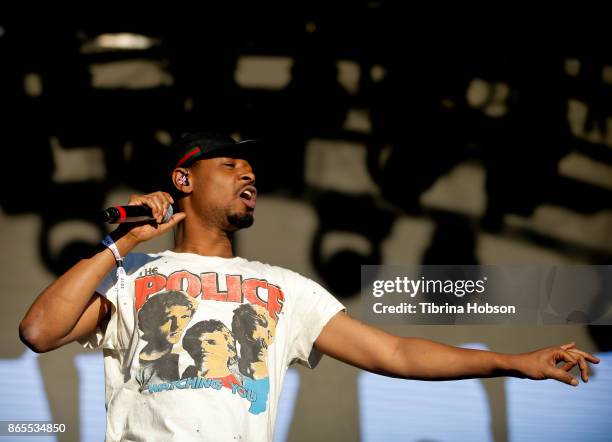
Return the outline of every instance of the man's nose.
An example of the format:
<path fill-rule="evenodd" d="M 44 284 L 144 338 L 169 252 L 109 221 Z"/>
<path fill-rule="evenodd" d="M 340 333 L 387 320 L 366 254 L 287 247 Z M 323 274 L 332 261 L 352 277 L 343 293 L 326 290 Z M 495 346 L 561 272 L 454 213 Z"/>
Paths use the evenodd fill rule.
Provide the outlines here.
<path fill-rule="evenodd" d="M 253 171 L 251 170 L 249 171 L 243 172 L 240 177 L 240 179 L 246 183 L 255 185 L 255 175 Z"/>

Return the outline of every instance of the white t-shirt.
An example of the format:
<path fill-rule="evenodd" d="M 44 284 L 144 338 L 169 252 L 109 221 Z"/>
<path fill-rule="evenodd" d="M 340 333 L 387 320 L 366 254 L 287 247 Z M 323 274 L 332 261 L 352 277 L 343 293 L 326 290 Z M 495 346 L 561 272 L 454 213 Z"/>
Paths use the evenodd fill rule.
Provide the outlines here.
<path fill-rule="evenodd" d="M 79 341 L 85 348 L 103 348 L 105 371 L 107 419 L 106 440 L 179 441 L 203 440 L 228 441 L 272 441 L 279 395 L 287 368 L 295 361 L 313 368 L 322 357 L 312 345 L 327 322 L 345 307 L 317 283 L 289 270 L 237 257 L 228 259 L 167 251 L 156 254 L 129 254 L 124 264 L 127 275 L 125 290 L 118 290 L 116 271 L 112 270 L 96 290 L 113 303 L 111 319 L 102 329 Z"/>

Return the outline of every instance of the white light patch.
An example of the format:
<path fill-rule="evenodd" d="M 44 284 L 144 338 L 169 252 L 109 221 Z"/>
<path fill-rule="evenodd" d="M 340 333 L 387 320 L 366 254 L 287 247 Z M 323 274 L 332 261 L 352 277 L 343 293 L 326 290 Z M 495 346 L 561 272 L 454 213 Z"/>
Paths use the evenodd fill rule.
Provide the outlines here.
<path fill-rule="evenodd" d="M 593 143 L 604 143 L 604 136 L 601 129 L 597 124 L 589 131 L 586 130 L 586 124 L 589 111 L 587 104 L 575 99 L 570 99 L 568 102 L 568 120 L 571 133 L 577 138 Z M 610 139 L 612 141 L 612 133 Z"/>
<path fill-rule="evenodd" d="M 475 379 L 451 381 L 428 382 L 390 378 L 362 371 L 358 378 L 358 389 L 361 435 L 362 441 L 397 441 L 401 440 L 418 441 L 493 441 L 490 418 L 488 398 L 482 381 Z M 468 344 L 460 346 L 465 348 L 486 349 L 483 344 Z M 449 404 L 461 404 L 461 406 L 449 406 Z"/>
<path fill-rule="evenodd" d="M 488 97 L 490 84 L 484 80 L 478 78 L 474 78 L 470 83 L 467 88 L 466 93 L 466 98 L 468 105 L 474 108 L 479 108 L 485 105 Z"/>
<path fill-rule="evenodd" d="M 47 399 L 42 376 L 41 376 L 37 354 L 26 348 L 23 353 L 17 359 L 0 359 L 0 388 L 2 392 L 0 396 L 0 421 L 52 421 L 52 417 Z M 56 440 L 56 438 L 42 438 L 37 440 Z M 19 438 L 15 439 L 24 440 Z"/>
<path fill-rule="evenodd" d="M 172 143 L 172 138 L 171 134 L 167 131 L 161 130 L 157 130 L 155 133 L 155 139 L 161 144 L 166 146 L 170 146 Z"/>
<path fill-rule="evenodd" d="M 594 354 L 602 360 L 598 365 L 593 366 L 593 372 L 587 384 L 581 384 L 575 388 L 554 380 L 536 381 L 509 377 L 506 381 L 507 421 L 510 442 L 533 440 L 553 440 L 557 442 L 567 442 L 579 440 L 593 442 L 609 442 L 612 429 L 609 405 L 612 401 L 612 368 L 612 352 Z M 572 403 L 572 407 L 559 407 L 559 404 Z"/>
<path fill-rule="evenodd" d="M 123 60 L 114 62 L 91 64 L 89 68 L 92 78 L 92 87 L 102 89 L 147 89 L 165 86 L 172 86 L 174 82 L 172 75 L 166 70 L 166 63 L 162 61 L 140 60 Z"/>
<path fill-rule="evenodd" d="M 523 217 L 516 215 L 505 215 L 504 222 L 508 225 L 532 230 L 545 236 L 554 238 L 569 243 L 607 252 L 612 252 L 612 210 L 603 210 L 594 214 L 581 214 L 566 208 L 549 205 L 538 206 L 531 217 Z"/>
<path fill-rule="evenodd" d="M 504 264 L 524 264 L 527 262 L 534 265 L 541 264 L 562 263 L 571 264 L 580 264 L 580 262 L 573 260 L 562 253 L 526 242 L 487 233 L 481 233 L 477 235 L 476 246 L 476 255 L 479 261 L 483 264 L 499 265 Z"/>
<path fill-rule="evenodd" d="M 66 220 L 53 225 L 48 235 L 49 239 L 49 249 L 52 255 L 56 256 L 66 244 L 76 241 L 81 241 L 96 244 L 100 241 L 100 232 L 95 225 L 90 222 L 74 220 Z"/>
<path fill-rule="evenodd" d="M 102 352 L 89 352 L 76 355 L 74 361 L 78 373 L 79 387 L 79 413 L 81 436 L 81 441 L 88 441 L 99 440 L 101 435 L 105 435 L 106 427 L 105 392 L 105 382 L 103 360 Z"/>
<path fill-rule="evenodd" d="M 484 213 L 486 204 L 485 181 L 485 171 L 481 164 L 465 162 L 456 166 L 446 174 L 438 178 L 430 188 L 421 194 L 420 199 L 421 204 L 426 207 L 446 210 L 474 216 L 480 216 Z"/>
<path fill-rule="evenodd" d="M 379 193 L 377 186 L 369 175 L 366 166 L 366 147 L 361 144 L 342 141 L 337 141 L 318 139 L 312 139 L 306 147 L 305 160 L 305 181 L 310 185 L 324 189 L 353 194 L 360 194 L 364 193 L 375 194 Z"/>
<path fill-rule="evenodd" d="M 55 167 L 52 179 L 57 183 L 85 181 L 92 180 L 97 181 L 101 181 L 105 178 L 106 174 L 103 151 L 101 147 L 85 147 L 65 149 L 59 143 L 58 137 L 51 137 L 50 142 Z"/>
<path fill-rule="evenodd" d="M 25 75 L 24 80 L 24 92 L 28 95 L 32 97 L 37 97 L 42 95 L 43 91 L 43 86 L 41 74 L 32 72 Z"/>
<path fill-rule="evenodd" d="M 290 71 L 294 61 L 290 57 L 266 56 L 241 56 L 238 60 L 235 75 L 235 80 L 242 88 L 281 89 L 285 87 L 290 83 L 291 75 Z"/>
<path fill-rule="evenodd" d="M 343 125 L 343 129 L 356 132 L 365 133 L 371 133 L 372 125 L 369 112 L 365 109 L 349 109 L 347 113 L 345 121 Z"/>
<path fill-rule="evenodd" d="M 81 47 L 81 53 L 87 54 L 120 50 L 145 50 L 161 43 L 161 39 L 154 38 L 139 34 L 129 33 L 110 33 L 106 34 L 102 34 L 94 38 L 83 43 Z"/>
<path fill-rule="evenodd" d="M 432 221 L 421 218 L 403 216 L 397 218 L 393 225 L 390 233 L 384 240 L 381 245 L 384 264 L 421 264 L 422 257 L 431 241 L 433 233 L 435 227 Z"/>
<path fill-rule="evenodd" d="M 359 89 L 360 69 L 358 64 L 352 61 L 345 60 L 341 60 L 336 62 L 338 72 L 337 77 L 338 81 L 349 94 L 356 95 Z"/>
<path fill-rule="evenodd" d="M 285 375 L 282 388 L 277 407 L 278 411 L 276 417 L 274 436 L 274 442 L 283 442 L 287 441 L 290 427 L 293 417 L 296 403 L 299 391 L 300 381 L 299 371 L 294 368 L 290 368 Z"/>
<path fill-rule="evenodd" d="M 499 82 L 495 82 L 492 86 L 492 95 L 489 104 L 484 108 L 484 112 L 488 117 L 497 118 L 504 116 L 507 112 L 507 101 L 510 95 L 511 89 L 507 83 Z"/>
<path fill-rule="evenodd" d="M 321 247 L 322 256 L 326 258 L 329 257 L 339 250 L 351 250 L 367 256 L 372 251 L 372 247 L 369 241 L 363 236 L 356 233 L 340 231 L 332 231 L 325 234 Z"/>
<path fill-rule="evenodd" d="M 376 83 L 381 81 L 385 78 L 387 74 L 387 70 L 381 65 L 373 65 L 370 70 L 370 76 L 372 81 Z"/>
<path fill-rule="evenodd" d="M 592 159 L 587 156 L 577 152 L 572 152 L 560 160 L 558 167 L 558 171 L 560 175 L 564 176 L 605 188 L 612 189 L 612 166 L 603 163 Z"/>
<path fill-rule="evenodd" d="M 471 107 L 481 109 L 487 117 L 497 118 L 506 114 L 507 110 L 507 101 L 510 94 L 511 90 L 508 84 L 503 82 L 488 82 L 482 79 L 476 78 L 470 82 L 466 91 L 466 98 L 467 102 Z"/>

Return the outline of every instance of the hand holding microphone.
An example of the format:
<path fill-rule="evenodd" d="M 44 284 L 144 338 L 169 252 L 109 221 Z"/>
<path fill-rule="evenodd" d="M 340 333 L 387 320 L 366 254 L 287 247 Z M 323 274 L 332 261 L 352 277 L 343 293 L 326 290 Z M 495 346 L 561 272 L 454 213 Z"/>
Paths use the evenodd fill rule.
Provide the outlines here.
<path fill-rule="evenodd" d="M 155 221 L 159 224 L 164 224 L 169 222 L 172 218 L 173 214 L 172 203 L 174 202 L 172 198 L 168 193 L 160 191 L 145 195 L 131 195 L 128 205 L 110 207 L 103 211 L 100 216 L 103 222 L 112 223 L 133 223 L 145 221 Z"/>
<path fill-rule="evenodd" d="M 175 202 L 168 193 L 160 191 L 145 195 L 131 195 L 128 205 L 111 207 L 102 212 L 101 216 L 104 221 L 110 223 L 117 223 L 121 226 L 116 230 L 117 234 L 122 236 L 127 235 L 135 243 L 143 242 L 160 235 L 171 229 L 184 219 L 186 215 L 182 212 L 177 213 L 173 213 L 171 204 Z"/>
<path fill-rule="evenodd" d="M 125 256 L 141 243 L 162 235 L 173 228 L 187 216 L 184 212 L 172 213 L 172 206 L 173 200 L 169 193 L 159 191 L 145 195 L 134 195 L 130 196 L 128 205 L 110 207 L 101 213 L 101 217 L 104 222 L 119 224 L 119 227 L 109 234 L 110 239 L 114 242 L 120 255 Z"/>

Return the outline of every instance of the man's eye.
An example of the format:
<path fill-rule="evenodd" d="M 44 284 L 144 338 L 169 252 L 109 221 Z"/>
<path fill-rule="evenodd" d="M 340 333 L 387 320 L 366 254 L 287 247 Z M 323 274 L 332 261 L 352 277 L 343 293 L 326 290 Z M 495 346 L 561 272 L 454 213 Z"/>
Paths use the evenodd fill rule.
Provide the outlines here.
<path fill-rule="evenodd" d="M 223 164 L 225 165 L 225 166 L 230 168 L 234 168 L 235 164 L 234 166 L 234 163 L 230 162 L 227 162 Z"/>

